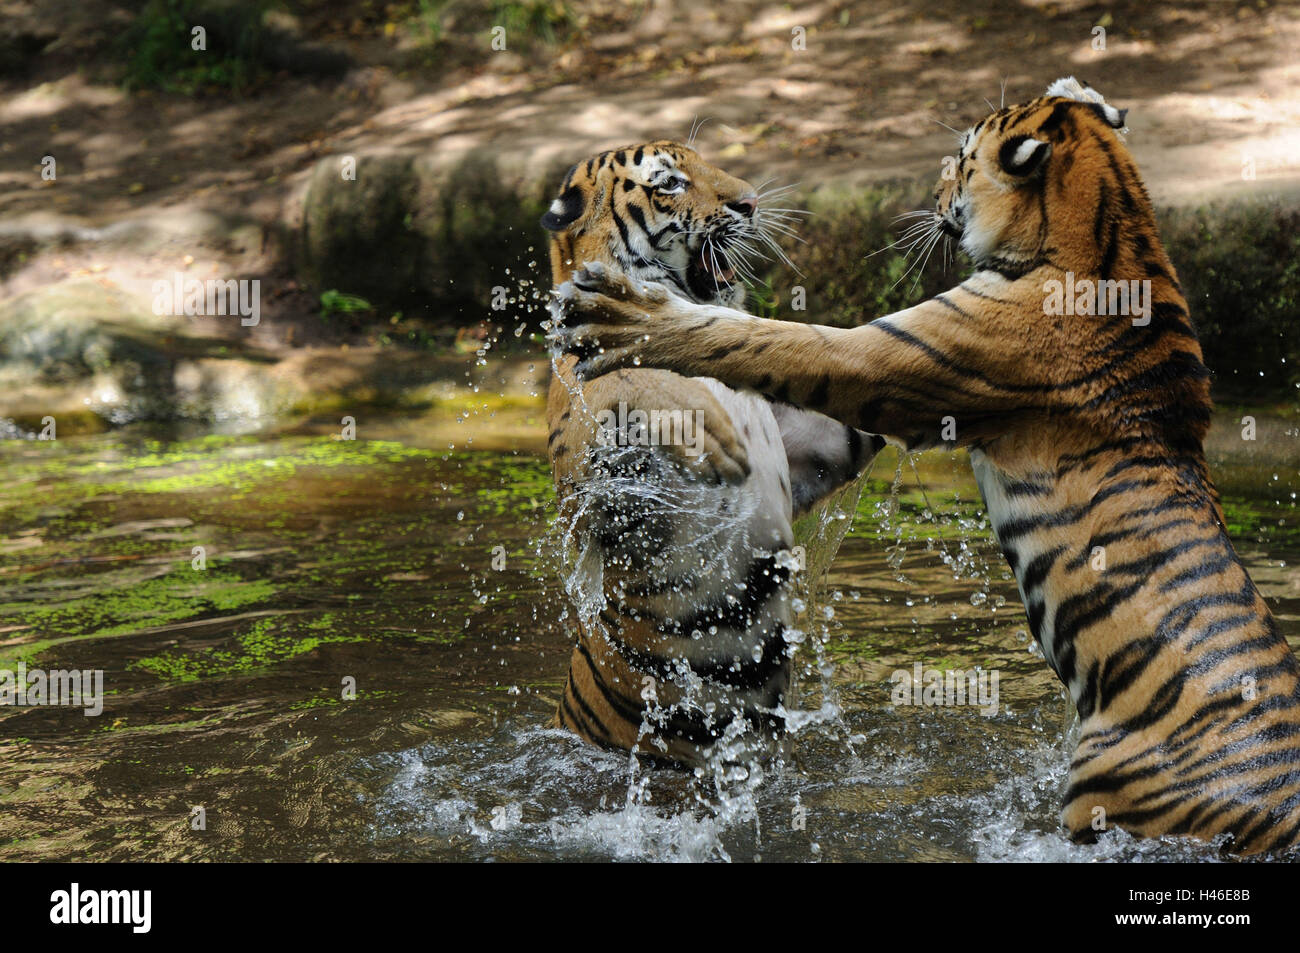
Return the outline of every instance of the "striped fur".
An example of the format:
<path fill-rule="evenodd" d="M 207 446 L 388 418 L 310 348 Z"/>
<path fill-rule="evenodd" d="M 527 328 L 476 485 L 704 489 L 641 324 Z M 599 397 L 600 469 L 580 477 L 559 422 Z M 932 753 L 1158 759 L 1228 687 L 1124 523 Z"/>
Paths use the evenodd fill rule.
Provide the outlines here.
<path fill-rule="evenodd" d="M 794 623 L 788 595 L 794 516 L 857 474 L 883 442 L 828 418 L 725 387 L 715 380 L 634 367 L 578 384 L 569 359 L 560 361 L 553 376 L 548 402 L 549 450 L 564 526 L 584 568 L 596 567 L 575 590 L 578 633 L 556 722 L 594 743 L 681 765 L 741 761 L 768 749 L 784 729 L 783 709 L 791 668 L 786 634 Z M 665 281 L 692 301 L 742 306 L 745 289 L 735 280 L 746 241 L 763 215 L 752 187 L 703 162 L 693 150 L 672 142 L 655 142 L 604 152 L 571 168 L 542 224 L 551 232 L 551 265 L 556 286 L 570 278 L 574 261 L 598 261 L 636 279 Z M 598 414 L 621 406 L 628 411 L 694 410 L 703 429 L 703 455 L 689 456 L 681 446 L 601 448 L 596 427 Z M 603 609 L 582 606 L 592 587 L 603 593 Z"/>
<path fill-rule="evenodd" d="M 992 113 L 964 134 L 955 176 L 939 181 L 932 225 L 957 238 L 977 267 L 970 279 L 920 305 L 850 330 L 760 320 L 720 308 L 690 305 L 657 286 L 634 288 L 598 267 L 576 273 L 564 345 L 583 359 L 578 373 L 606 372 L 639 354 L 645 364 L 688 374 L 709 374 L 921 447 L 944 444 L 944 418 L 954 417 L 957 445 L 968 448 L 999 544 L 1017 578 L 1033 634 L 1078 707 L 1082 733 L 1071 766 L 1062 820 L 1077 840 L 1113 825 L 1140 834 L 1230 835 L 1232 850 L 1248 853 L 1290 847 L 1300 838 L 1300 668 L 1232 546 L 1202 449 L 1211 414 L 1208 374 L 1174 268 L 1162 248 L 1148 195 L 1119 133 L 1125 115 L 1073 79 L 1054 83 L 1048 96 Z M 1053 281 L 1147 281 L 1149 315 L 1049 313 Z"/>

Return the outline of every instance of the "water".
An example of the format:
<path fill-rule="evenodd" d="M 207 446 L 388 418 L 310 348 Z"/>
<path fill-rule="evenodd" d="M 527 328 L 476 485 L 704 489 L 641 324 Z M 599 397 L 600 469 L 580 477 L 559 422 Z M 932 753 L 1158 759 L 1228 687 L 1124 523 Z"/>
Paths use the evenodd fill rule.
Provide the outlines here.
<path fill-rule="evenodd" d="M 555 507 L 541 453 L 508 451 L 479 420 L 473 450 L 448 450 L 444 419 L 369 421 L 362 441 L 333 440 L 337 425 L 308 423 L 260 435 L 174 439 L 138 426 L 95 437 L 0 443 L 0 666 L 103 669 L 107 697 L 100 717 L 61 707 L 0 708 L 0 859 L 223 860 L 655 859 L 660 860 L 1215 860 L 1214 845 L 1135 840 L 1115 831 L 1093 847 L 1068 844 L 1056 818 L 1074 727 L 1062 689 L 1033 650 L 1012 578 L 990 541 L 968 466 L 960 454 L 878 459 L 822 593 L 808 593 L 799 707 L 829 714 L 807 720 L 777 766 L 749 796 L 719 806 L 691 776 L 633 765 L 625 755 L 596 751 L 549 725 L 569 659 L 562 578 L 546 538 Z M 1300 641 L 1300 546 L 1295 499 L 1299 439 L 1282 436 L 1256 449 L 1223 437 L 1211 449 L 1236 542 L 1293 645 Z M 922 666 L 1000 672 L 998 711 L 986 718 L 977 707 L 894 706 L 890 674 Z M 207 829 L 193 830 L 194 807 L 202 807 Z"/>

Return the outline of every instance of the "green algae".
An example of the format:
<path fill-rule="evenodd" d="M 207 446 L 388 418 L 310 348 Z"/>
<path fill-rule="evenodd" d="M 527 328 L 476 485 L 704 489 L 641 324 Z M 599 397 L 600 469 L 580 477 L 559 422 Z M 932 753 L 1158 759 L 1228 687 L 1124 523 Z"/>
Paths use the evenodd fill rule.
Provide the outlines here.
<path fill-rule="evenodd" d="M 269 481 L 287 480 L 303 468 L 380 467 L 404 460 L 435 459 L 438 453 L 389 441 L 336 440 L 326 436 L 287 438 L 269 444 L 256 438 L 210 436 L 168 445 L 155 441 L 143 441 L 131 455 L 122 455 L 115 448 L 112 459 L 77 460 L 53 450 L 48 454 L 0 454 L 0 459 L 13 485 L 40 482 L 34 489 L 51 502 L 64 498 L 85 499 L 72 484 L 79 483 L 96 494 L 138 493 L 159 494 L 218 489 L 229 491 Z"/>
<path fill-rule="evenodd" d="M 245 675 L 267 670 L 279 664 L 314 651 L 324 644 L 366 641 L 366 637 L 358 633 L 329 631 L 333 620 L 324 619 L 304 624 L 278 619 L 258 619 L 244 627 L 244 631 L 234 639 L 234 646 L 226 649 L 211 648 L 195 652 L 172 651 L 144 658 L 130 664 L 129 669 L 147 672 L 167 681 L 184 682 L 233 675 Z M 314 634 L 300 634 L 303 630 Z"/>
<path fill-rule="evenodd" d="M 46 444 L 18 443 L 0 447 L 0 462 L 12 479 L 0 494 L 0 522 L 10 534 L 37 533 L 38 549 L 0 550 L 0 570 L 9 570 L 0 622 L 20 632 L 0 648 L 0 665 L 29 661 L 69 641 L 105 638 L 226 614 L 272 600 L 284 585 L 344 589 L 349 603 L 366 598 L 355 586 L 360 576 L 368 587 L 401 593 L 408 582 L 383 578 L 438 566 L 439 533 L 430 534 L 427 510 L 398 523 L 389 513 L 351 523 L 348 534 L 317 550 L 312 568 L 281 567 L 282 582 L 246 578 L 215 557 L 225 547 L 199 527 L 212 523 L 240 528 L 239 548 L 251 545 L 250 534 L 298 551 L 310 542 L 309 529 L 294 526 L 297 513 L 320 502 L 373 504 L 377 489 L 401 496 L 404 507 L 429 507 L 448 499 L 464 499 L 468 519 L 508 515 L 530 519 L 552 499 L 546 461 L 528 457 L 505 459 L 490 453 L 464 453 L 448 464 L 448 454 L 387 441 L 346 441 L 320 437 L 257 438 L 215 435 L 172 444 L 154 440 L 117 441 L 90 438 Z M 201 662 L 159 656 L 140 669 L 180 681 L 287 660 L 318 647 L 322 640 L 312 637 L 292 647 L 283 640 L 263 647 L 255 639 L 229 657 Z M 102 536 L 143 498 L 157 498 L 148 510 L 159 516 L 183 515 L 190 524 L 161 532 Z M 190 549 L 201 542 L 214 554 L 202 574 L 190 568 Z M 446 644 L 460 637 L 456 632 L 415 633 L 414 640 Z M 513 567 L 533 561 L 528 550 L 511 545 Z M 456 478 L 422 483 L 428 473 Z M 435 553 L 413 562 L 412 550 Z M 159 559 L 172 564 L 160 572 Z"/>
<path fill-rule="evenodd" d="M 357 688 L 355 698 L 346 700 L 342 699 L 339 694 L 314 696 L 289 704 L 288 711 L 310 711 L 328 709 L 332 713 L 336 710 L 343 709 L 350 705 L 363 701 L 370 701 L 385 697 L 392 697 L 399 693 L 389 690 L 367 689 Z"/>
<path fill-rule="evenodd" d="M 46 650 L 73 641 L 109 638 L 215 614 L 227 613 L 271 600 L 278 588 L 267 580 L 246 580 L 232 573 L 211 568 L 201 573 L 193 571 L 187 563 L 167 574 L 119 585 L 92 586 L 85 594 L 50 604 L 37 604 L 30 601 L 0 603 L 0 622 L 11 622 L 32 627 L 40 635 L 35 639 L 0 649 L 0 667 L 11 667 L 19 661 L 30 662 Z"/>

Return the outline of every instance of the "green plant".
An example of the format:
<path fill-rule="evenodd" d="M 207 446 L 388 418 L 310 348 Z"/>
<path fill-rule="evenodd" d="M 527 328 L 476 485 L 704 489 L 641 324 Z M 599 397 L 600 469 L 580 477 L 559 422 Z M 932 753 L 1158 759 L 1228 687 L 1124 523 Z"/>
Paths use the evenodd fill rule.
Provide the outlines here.
<path fill-rule="evenodd" d="M 320 302 L 322 317 L 328 318 L 335 314 L 348 314 L 373 310 L 372 304 L 362 297 L 341 292 L 335 289 L 330 289 L 321 293 Z"/>
<path fill-rule="evenodd" d="M 481 45 L 494 27 L 504 27 L 508 48 L 518 45 L 525 48 L 535 42 L 554 43 L 576 28 L 577 18 L 568 4 L 562 0 L 507 0 L 490 4 L 457 0 L 418 0 L 414 11 L 407 20 L 407 29 L 422 46 L 431 49 L 455 38 L 459 40 L 477 40 Z"/>
<path fill-rule="evenodd" d="M 118 48 L 125 61 L 124 85 L 129 89 L 148 88 L 190 94 L 211 86 L 237 92 L 245 90 L 266 73 L 265 62 L 273 43 L 263 19 L 273 4 L 272 0 L 252 0 L 242 3 L 204 5 L 196 0 L 148 0 L 122 35 Z M 198 28 L 202 29 L 203 50 L 194 48 Z"/>
<path fill-rule="evenodd" d="M 1161 237 L 1177 271 L 1208 366 L 1214 374 L 1215 393 L 1253 398 L 1295 395 L 1300 381 L 1300 208 L 1260 202 L 1163 211 L 1159 214 Z"/>
<path fill-rule="evenodd" d="M 494 10 L 494 22 L 506 28 L 507 33 L 522 33 L 527 37 L 549 43 L 555 42 L 559 34 L 569 29 L 574 22 L 574 16 L 568 5 L 560 0 L 514 0 L 514 2 L 501 2 L 496 4 Z"/>
<path fill-rule="evenodd" d="M 435 45 L 442 40 L 446 32 L 445 24 L 448 8 L 455 0 L 419 0 L 416 11 L 409 19 L 407 25 L 409 31 L 426 44 Z"/>
<path fill-rule="evenodd" d="M 781 303 L 778 292 L 774 288 L 770 276 L 765 276 L 762 280 L 751 284 L 748 290 L 748 296 L 749 310 L 756 316 L 775 319 L 779 317 Z"/>

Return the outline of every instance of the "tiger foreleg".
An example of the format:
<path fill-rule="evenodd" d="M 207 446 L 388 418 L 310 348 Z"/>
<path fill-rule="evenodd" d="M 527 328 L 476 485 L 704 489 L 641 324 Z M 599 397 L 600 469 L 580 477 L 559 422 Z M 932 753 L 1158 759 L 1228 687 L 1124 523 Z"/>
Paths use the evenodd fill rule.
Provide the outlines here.
<path fill-rule="evenodd" d="M 557 332 L 565 349 L 578 357 L 577 374 L 591 377 L 619 367 L 639 365 L 664 368 L 688 376 L 711 376 L 734 388 L 751 388 L 773 399 L 822 413 L 863 431 L 893 435 L 910 447 L 967 445 L 1005 430 L 1007 414 L 1032 411 L 1043 364 L 1032 352 L 1032 339 L 1021 333 L 1002 336 L 987 322 L 977 330 L 953 321 L 951 298 L 960 301 L 962 289 L 856 328 L 846 329 L 756 318 L 728 308 L 694 304 L 653 283 L 635 283 L 597 266 L 588 266 L 558 291 L 566 322 Z M 1045 383 L 1040 396 L 1050 396 Z"/>

